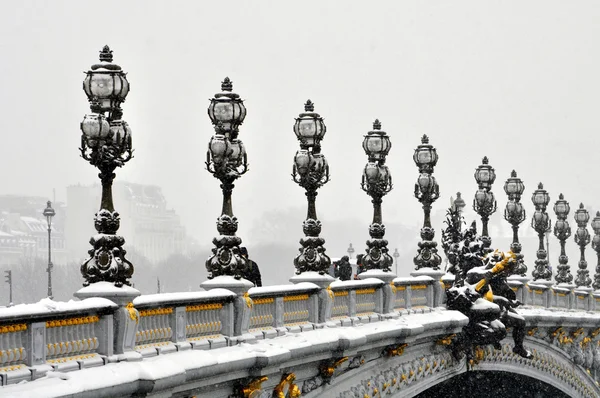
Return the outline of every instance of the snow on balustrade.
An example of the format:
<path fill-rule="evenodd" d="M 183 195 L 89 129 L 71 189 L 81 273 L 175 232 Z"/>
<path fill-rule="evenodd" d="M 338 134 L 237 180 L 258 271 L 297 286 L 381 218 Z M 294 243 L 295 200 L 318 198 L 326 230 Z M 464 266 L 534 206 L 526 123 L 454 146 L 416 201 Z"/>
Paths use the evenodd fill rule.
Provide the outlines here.
<path fill-rule="evenodd" d="M 7 371 L 19 369 L 24 362 L 26 353 L 25 348 L 25 344 L 27 325 L 23 323 L 5 325 L 0 327 L 0 371 Z"/>
<path fill-rule="evenodd" d="M 257 334 L 261 330 L 272 336 L 276 335 L 275 328 L 285 327 L 289 330 L 300 331 L 305 329 L 304 325 L 308 326 L 312 322 L 316 322 L 318 315 L 317 298 L 316 294 L 319 290 L 318 286 L 309 282 L 303 282 L 292 285 L 283 285 L 251 288 L 248 293 L 253 303 L 252 312 L 250 318 L 250 332 Z"/>
<path fill-rule="evenodd" d="M 213 339 L 223 340 L 224 335 L 231 335 L 231 330 L 224 330 L 224 327 L 231 328 L 233 324 L 232 300 L 237 296 L 233 293 L 224 289 L 213 289 L 205 292 L 196 292 L 166 293 L 138 296 L 133 302 L 140 314 L 140 320 L 136 337 L 136 349 L 142 351 L 148 348 L 167 345 L 171 342 L 194 341 Z M 156 355 L 155 350 L 148 351 Z"/>
<path fill-rule="evenodd" d="M 95 326 L 101 319 L 96 315 L 90 316 L 76 317 L 46 321 L 46 348 L 47 346 L 46 359 L 48 363 L 63 363 L 71 360 L 93 358 L 99 343 Z"/>
<path fill-rule="evenodd" d="M 362 280 L 336 281 L 330 284 L 329 288 L 332 293 L 333 299 L 332 319 L 342 321 L 342 324 L 351 324 L 351 320 L 343 321 L 344 318 L 352 318 L 358 316 L 368 316 L 374 314 L 378 311 L 381 311 L 381 287 L 385 284 L 381 280 L 372 278 Z"/>
<path fill-rule="evenodd" d="M 394 306 L 395 310 L 399 311 L 403 310 L 412 309 L 424 308 L 433 306 L 433 284 L 435 283 L 434 279 L 428 276 L 416 276 L 418 277 L 400 278 L 395 278 L 392 282 L 392 284 L 396 290 Z"/>

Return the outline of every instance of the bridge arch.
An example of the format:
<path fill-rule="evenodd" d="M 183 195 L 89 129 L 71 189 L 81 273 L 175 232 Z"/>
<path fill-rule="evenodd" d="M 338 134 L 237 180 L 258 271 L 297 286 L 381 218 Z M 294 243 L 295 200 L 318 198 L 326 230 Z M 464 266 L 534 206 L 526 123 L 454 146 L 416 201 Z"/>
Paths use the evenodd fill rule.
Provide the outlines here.
<path fill-rule="evenodd" d="M 368 362 L 364 365 L 337 377 L 328 385 L 302 396 L 309 397 L 325 396 L 340 398 L 368 398 L 383 397 L 408 398 L 412 397 L 429 398 L 428 392 L 440 391 L 442 384 L 450 385 L 478 373 L 483 379 L 492 380 L 496 377 L 505 376 L 512 382 L 519 380 L 533 380 L 547 391 L 559 391 L 567 397 L 600 397 L 600 389 L 591 375 L 580 367 L 576 365 L 565 351 L 540 339 L 527 338 L 526 345 L 534 354 L 533 359 L 525 359 L 512 352 L 513 343 L 508 339 L 503 341 L 502 350 L 495 350 L 490 346 L 476 350 L 477 359 L 470 364 L 464 359 L 456 361 L 446 347 L 426 347 L 422 345 L 399 356 L 391 358 L 381 357 Z"/>

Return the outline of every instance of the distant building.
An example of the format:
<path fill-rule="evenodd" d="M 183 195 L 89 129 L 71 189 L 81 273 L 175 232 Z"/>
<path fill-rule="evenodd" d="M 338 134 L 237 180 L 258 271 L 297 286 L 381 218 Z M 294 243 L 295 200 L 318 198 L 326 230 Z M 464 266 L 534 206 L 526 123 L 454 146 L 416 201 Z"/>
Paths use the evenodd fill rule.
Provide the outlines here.
<path fill-rule="evenodd" d="M 31 262 L 36 258 L 48 259 L 48 228 L 46 219 L 42 214 L 48 199 L 44 197 L 13 195 L 0 195 L 0 268 L 9 267 Z M 67 254 L 64 230 L 65 220 L 65 209 L 63 203 L 52 203 L 56 213 L 52 221 L 52 234 L 51 238 L 52 252 L 52 262 L 56 265 L 64 265 L 67 261 Z"/>
<path fill-rule="evenodd" d="M 184 228 L 178 215 L 171 209 L 167 209 L 165 199 L 160 188 L 156 186 L 131 183 L 116 181 L 113 185 L 113 198 L 116 210 L 120 215 L 120 228 L 118 233 L 126 239 L 126 250 L 134 250 L 152 262 L 157 263 L 176 253 L 185 253 L 188 249 L 188 242 Z M 69 253 L 72 259 L 83 260 L 87 255 L 87 251 L 91 248 L 88 238 L 97 233 L 94 228 L 93 219 L 94 215 L 99 209 L 101 193 L 101 186 L 97 184 L 93 186 L 85 186 L 79 185 L 67 187 L 67 221 L 65 229 Z"/>

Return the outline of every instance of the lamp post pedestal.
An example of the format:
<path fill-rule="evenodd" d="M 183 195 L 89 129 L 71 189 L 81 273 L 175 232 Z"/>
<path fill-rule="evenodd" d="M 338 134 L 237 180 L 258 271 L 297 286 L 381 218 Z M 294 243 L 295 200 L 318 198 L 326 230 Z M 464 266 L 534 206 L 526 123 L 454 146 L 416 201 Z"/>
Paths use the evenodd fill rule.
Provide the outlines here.
<path fill-rule="evenodd" d="M 428 267 L 424 267 L 426 268 L 421 268 L 410 273 L 411 276 L 416 277 L 423 276 L 427 276 L 432 278 L 436 281 L 433 285 L 434 294 L 434 298 L 433 302 L 435 307 L 441 306 L 445 297 L 445 285 L 441 278 L 447 273 L 441 270 Z"/>
<path fill-rule="evenodd" d="M 303 282 L 310 282 L 315 284 L 321 288 L 318 294 L 318 324 L 325 324 L 331 320 L 331 315 L 333 303 L 333 295 L 330 289 L 328 290 L 329 285 L 336 279 L 327 274 L 320 274 L 315 271 L 306 271 L 294 276 L 289 279 L 289 281 L 295 284 Z"/>
<path fill-rule="evenodd" d="M 235 316 L 233 317 L 234 321 L 233 330 L 233 336 L 228 336 L 231 344 L 242 342 L 250 343 L 256 340 L 255 336 L 249 333 L 249 323 L 253 305 L 252 301 L 248 295 L 249 289 L 253 287 L 253 283 L 243 278 L 236 280 L 233 276 L 225 275 L 221 275 L 200 284 L 200 287 L 208 291 L 219 288 L 229 290 L 237 295 L 233 303 Z"/>
<path fill-rule="evenodd" d="M 576 285 L 569 283 L 560 283 L 553 286 L 552 288 L 554 292 L 554 300 L 551 305 L 554 307 L 569 309 L 573 308 L 575 299 L 574 292 Z"/>
<path fill-rule="evenodd" d="M 395 294 L 395 289 L 392 288 L 393 283 L 392 281 L 398 276 L 390 271 L 386 271 L 378 269 L 371 269 L 358 275 L 358 278 L 362 280 L 364 279 L 373 278 L 379 279 L 385 283 L 382 288 L 383 296 L 383 309 L 382 314 L 387 318 L 396 318 L 400 316 L 394 312 Z"/>
<path fill-rule="evenodd" d="M 129 286 L 116 287 L 112 282 L 104 282 L 93 283 L 75 292 L 74 296 L 82 300 L 89 298 L 105 298 L 117 304 L 119 308 L 114 312 L 112 320 L 108 317 L 103 317 L 101 320 L 100 328 L 105 328 L 104 336 L 114 336 L 114 348 L 112 344 L 113 339 L 108 338 L 106 347 L 99 346 L 99 352 L 108 356 L 115 354 L 125 354 L 123 353 L 134 351 L 139 320 L 139 313 L 134 307 L 132 301 L 142 294 L 138 290 Z M 141 360 L 141 355 L 128 355 L 124 360 Z"/>
<path fill-rule="evenodd" d="M 592 294 L 593 290 L 591 287 L 579 286 L 574 289 L 574 301 L 572 309 L 576 309 L 581 310 L 590 311 L 592 308 L 591 302 L 593 298 Z"/>

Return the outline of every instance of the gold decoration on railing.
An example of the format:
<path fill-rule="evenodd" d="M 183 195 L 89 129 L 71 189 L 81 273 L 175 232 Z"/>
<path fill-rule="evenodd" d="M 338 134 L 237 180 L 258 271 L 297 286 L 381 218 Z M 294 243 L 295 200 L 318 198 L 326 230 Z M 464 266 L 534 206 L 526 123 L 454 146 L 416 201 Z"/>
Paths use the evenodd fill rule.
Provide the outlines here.
<path fill-rule="evenodd" d="M 321 365 L 320 370 L 321 377 L 326 378 L 330 378 L 334 375 L 335 369 L 345 362 L 349 360 L 347 356 L 341 358 L 337 360 L 331 360 L 327 363 L 323 365 Z"/>
<path fill-rule="evenodd" d="M 427 288 L 427 285 L 411 285 L 411 290 L 422 290 Z"/>
<path fill-rule="evenodd" d="M 262 388 L 262 383 L 268 380 L 268 377 L 264 376 L 251 380 L 246 386 L 243 386 L 241 390 L 244 398 L 250 398 L 252 394 L 256 392 L 260 392 Z"/>
<path fill-rule="evenodd" d="M 403 344 L 402 344 L 391 346 L 386 347 L 385 351 L 384 351 L 386 356 L 389 357 L 399 356 L 403 355 L 405 348 L 409 345 L 405 343 Z"/>
<path fill-rule="evenodd" d="M 596 337 L 600 332 L 600 328 L 598 328 L 596 329 L 590 333 L 591 338 L 592 337 Z"/>
<path fill-rule="evenodd" d="M 532 328 L 527 331 L 527 335 L 531 337 L 535 336 L 536 332 L 537 332 L 537 328 Z"/>
<path fill-rule="evenodd" d="M 393 281 L 391 282 L 390 283 L 391 290 L 394 295 L 397 293 L 397 289 Z"/>
<path fill-rule="evenodd" d="M 255 305 L 259 305 L 270 304 L 274 303 L 274 298 L 272 297 L 266 297 L 262 298 L 258 298 L 252 299 L 252 303 Z"/>
<path fill-rule="evenodd" d="M 252 308 L 253 306 L 253 301 L 250 297 L 248 293 L 246 292 L 243 296 L 246 302 L 246 304 L 248 308 Z"/>
<path fill-rule="evenodd" d="M 193 305 L 186 306 L 186 312 L 204 311 L 209 310 L 215 310 L 220 309 L 224 306 L 223 305 L 222 303 L 211 303 L 207 304 L 203 304 Z"/>
<path fill-rule="evenodd" d="M 338 297 L 341 296 L 348 296 L 348 291 L 346 290 L 340 290 L 342 291 L 337 291 L 333 292 L 334 296 Z"/>
<path fill-rule="evenodd" d="M 173 308 L 156 308 L 158 309 L 153 309 L 139 310 L 139 314 L 141 318 L 142 317 L 163 315 L 173 314 Z"/>
<path fill-rule="evenodd" d="M 327 289 L 326 289 L 329 296 L 331 300 L 334 300 L 334 295 L 333 291 L 332 291 L 330 286 L 328 286 Z"/>
<path fill-rule="evenodd" d="M 45 362 L 52 363 L 65 363 L 70 361 L 83 360 L 93 358 L 100 358 L 99 354 L 94 353 L 90 353 L 92 354 L 87 354 L 74 356 L 70 357 L 54 359 L 49 359 Z"/>
<path fill-rule="evenodd" d="M 291 373 L 283 376 L 280 382 L 274 389 L 273 398 L 286 398 L 285 387 L 288 386 L 287 393 L 287 398 L 297 398 L 301 396 L 301 391 L 298 386 L 294 383 L 296 378 L 295 373 Z"/>
<path fill-rule="evenodd" d="M 357 289 L 356 292 L 357 295 L 369 294 L 373 294 L 375 293 L 375 289 L 373 288 L 367 288 L 365 289 Z"/>
<path fill-rule="evenodd" d="M 55 320 L 51 320 L 46 322 L 46 328 L 62 327 L 69 326 L 87 324 L 94 323 L 99 321 L 99 316 L 86 316 L 88 317 L 83 317 L 64 319 Z"/>
<path fill-rule="evenodd" d="M 0 334 L 18 332 L 27 330 L 27 325 L 25 324 L 10 324 L 12 325 L 8 325 L 2 326 L 0 328 Z"/>
<path fill-rule="evenodd" d="M 283 302 L 292 301 L 304 301 L 309 299 L 309 295 L 307 294 L 302 294 L 300 295 L 296 295 L 284 296 L 283 300 L 285 301 Z"/>
<path fill-rule="evenodd" d="M 132 302 L 130 302 L 126 305 L 126 309 L 129 313 L 130 318 L 136 322 L 137 325 L 139 319 L 138 316 L 137 312 Z"/>
<path fill-rule="evenodd" d="M 443 345 L 447 346 L 451 344 L 452 344 L 452 340 L 456 337 L 456 334 L 452 334 L 437 340 L 436 343 L 438 345 Z"/>
<path fill-rule="evenodd" d="M 18 370 L 25 368 L 25 365 L 21 364 L 17 364 L 19 365 L 14 365 L 0 368 L 0 372 L 8 372 Z"/>

